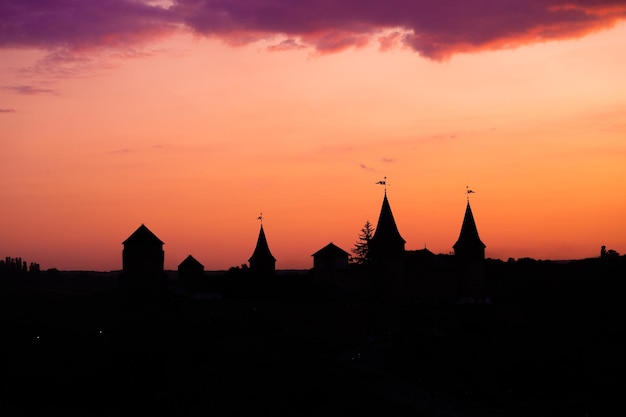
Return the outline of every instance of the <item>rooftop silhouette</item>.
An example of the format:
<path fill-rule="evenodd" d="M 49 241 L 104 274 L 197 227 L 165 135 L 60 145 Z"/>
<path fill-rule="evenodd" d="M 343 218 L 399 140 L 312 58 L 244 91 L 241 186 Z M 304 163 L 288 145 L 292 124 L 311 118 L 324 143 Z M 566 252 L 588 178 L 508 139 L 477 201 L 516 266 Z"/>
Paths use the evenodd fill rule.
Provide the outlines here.
<path fill-rule="evenodd" d="M 406 242 L 401 236 L 397 226 L 385 191 L 381 209 L 375 231 L 370 243 L 371 254 L 373 258 L 401 254 L 404 252 Z"/>
<path fill-rule="evenodd" d="M 162 281 L 164 277 L 164 252 L 163 247 L 164 243 L 151 231 L 143 224 L 123 242 L 122 263 L 124 277 L 122 281 L 127 284 L 129 283 L 149 280 L 154 283 L 158 283 Z"/>
<path fill-rule="evenodd" d="M 254 251 L 251 257 L 249 258 L 250 268 L 253 272 L 260 273 L 275 273 L 275 264 L 276 260 L 270 251 L 262 223 L 261 223 L 257 242 Z"/>
<path fill-rule="evenodd" d="M 462 253 L 468 251 L 483 251 L 483 257 L 486 245 L 480 240 L 477 227 L 474 219 L 469 200 L 466 206 L 465 214 L 463 220 L 459 237 L 457 241 L 453 246 L 455 253 Z"/>

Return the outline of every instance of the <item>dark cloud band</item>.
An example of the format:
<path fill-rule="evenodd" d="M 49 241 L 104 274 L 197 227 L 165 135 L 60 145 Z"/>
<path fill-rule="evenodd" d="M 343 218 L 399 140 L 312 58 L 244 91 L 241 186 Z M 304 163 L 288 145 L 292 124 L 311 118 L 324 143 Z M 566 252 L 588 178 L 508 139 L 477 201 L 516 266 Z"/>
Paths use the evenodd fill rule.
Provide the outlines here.
<path fill-rule="evenodd" d="M 48 49 L 65 48 L 87 50 L 104 47 L 123 47 L 157 39 L 178 31 L 191 31 L 196 34 L 224 39 L 231 43 L 239 44 L 279 35 L 287 40 L 277 42 L 276 50 L 294 49 L 306 45 L 323 52 L 334 52 L 350 47 L 361 46 L 374 39 L 379 41 L 382 49 L 387 49 L 395 44 L 402 44 L 429 58 L 443 59 L 456 53 L 505 48 L 542 41 L 582 36 L 593 31 L 609 27 L 626 16 L 626 4 L 621 0 L 390 0 L 383 2 L 376 0 L 173 0 L 169 2 L 130 0 L 0 0 L 0 47 L 34 47 Z"/>

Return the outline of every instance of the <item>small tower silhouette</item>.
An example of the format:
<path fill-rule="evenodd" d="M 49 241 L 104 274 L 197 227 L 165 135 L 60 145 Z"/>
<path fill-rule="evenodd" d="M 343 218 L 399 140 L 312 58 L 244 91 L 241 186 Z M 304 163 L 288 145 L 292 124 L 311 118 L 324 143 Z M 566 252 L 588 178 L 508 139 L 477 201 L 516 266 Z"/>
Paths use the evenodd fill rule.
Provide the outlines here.
<path fill-rule="evenodd" d="M 183 282 L 190 283 L 196 283 L 203 278 L 204 272 L 204 265 L 199 262 L 192 255 L 188 255 L 178 266 L 178 279 Z"/>
<path fill-rule="evenodd" d="M 482 298 L 483 294 L 484 262 L 486 245 L 480 240 L 477 228 L 471 208 L 470 203 L 468 199 L 464 217 L 459 237 L 457 241 L 453 246 L 455 259 L 459 269 L 459 295 L 463 298 L 472 298 L 477 299 Z"/>
<path fill-rule="evenodd" d="M 122 256 L 123 270 L 123 274 L 127 279 L 138 280 L 151 280 L 154 282 L 164 280 L 164 257 L 163 242 L 155 235 L 143 224 L 123 242 L 124 246 Z"/>
<path fill-rule="evenodd" d="M 384 197 L 377 225 L 373 236 L 369 243 L 370 254 L 373 259 L 377 259 L 399 257 L 403 257 L 405 249 L 405 241 L 400 234 L 398 229 L 385 191 Z"/>
<path fill-rule="evenodd" d="M 276 260 L 272 255 L 269 248 L 262 223 L 261 222 L 260 230 L 256 246 L 252 255 L 249 259 L 251 273 L 259 274 L 273 274 L 275 271 L 275 264 Z"/>

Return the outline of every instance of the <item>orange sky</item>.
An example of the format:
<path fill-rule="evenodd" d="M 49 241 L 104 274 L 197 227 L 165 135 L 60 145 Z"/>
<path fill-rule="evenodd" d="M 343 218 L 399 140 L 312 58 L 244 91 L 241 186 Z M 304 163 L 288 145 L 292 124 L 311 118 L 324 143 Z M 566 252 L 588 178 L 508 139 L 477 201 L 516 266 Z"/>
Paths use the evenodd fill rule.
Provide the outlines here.
<path fill-rule="evenodd" d="M 246 263 L 256 244 L 259 212 L 263 212 L 265 232 L 279 269 L 312 267 L 311 255 L 330 241 L 349 251 L 366 219 L 376 224 L 384 190 L 374 183 L 387 175 L 389 200 L 407 249 L 428 248 L 436 253 L 448 253 L 458 236 L 465 207 L 465 186 L 473 188 L 472 208 L 488 257 L 558 259 L 599 256 L 601 245 L 626 253 L 626 21 L 607 29 L 578 38 L 526 44 L 512 49 L 457 52 L 444 61 L 432 60 L 399 44 L 383 52 L 375 42 L 334 53 L 320 53 L 309 47 L 284 51 L 267 50 L 275 42 L 261 39 L 236 48 L 217 39 L 182 32 L 142 44 L 140 51 L 95 50 L 77 60 L 49 64 L 45 48 L 10 46 L 0 48 L 0 135 L 3 151 L 0 157 L 0 256 L 20 256 L 45 268 L 103 270 L 121 269 L 121 243 L 143 222 L 165 243 L 165 267 L 173 270 L 190 253 L 212 271 Z"/>

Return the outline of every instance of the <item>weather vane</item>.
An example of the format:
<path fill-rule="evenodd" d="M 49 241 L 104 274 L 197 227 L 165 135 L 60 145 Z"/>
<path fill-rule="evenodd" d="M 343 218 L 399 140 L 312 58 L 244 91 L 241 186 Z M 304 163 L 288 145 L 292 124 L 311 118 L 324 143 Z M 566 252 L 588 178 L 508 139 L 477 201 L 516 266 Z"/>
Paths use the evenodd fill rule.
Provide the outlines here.
<path fill-rule="evenodd" d="M 260 221 L 261 225 L 262 225 L 263 218 L 262 213 L 263 212 L 261 212 L 257 219 L 258 220 Z"/>
<path fill-rule="evenodd" d="M 384 187 L 384 191 L 386 195 L 387 186 L 386 175 L 383 180 L 376 182 L 375 184 L 379 185 L 383 185 Z"/>
<path fill-rule="evenodd" d="M 467 202 L 469 202 L 469 194 L 474 193 L 476 193 L 473 190 L 469 189 L 469 186 L 466 186 L 466 190 Z"/>

